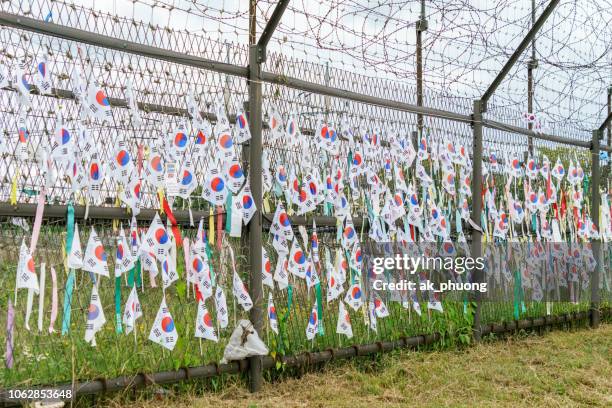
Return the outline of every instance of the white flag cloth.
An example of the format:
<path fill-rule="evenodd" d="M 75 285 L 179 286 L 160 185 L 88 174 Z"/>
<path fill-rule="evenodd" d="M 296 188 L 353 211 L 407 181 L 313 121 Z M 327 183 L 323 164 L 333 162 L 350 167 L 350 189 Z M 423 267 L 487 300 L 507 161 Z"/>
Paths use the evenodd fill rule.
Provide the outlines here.
<path fill-rule="evenodd" d="M 171 242 L 168 234 L 157 212 L 144 238 L 141 243 L 140 250 L 145 253 L 154 253 L 158 261 L 162 262 L 166 257 L 171 246 Z"/>
<path fill-rule="evenodd" d="M 352 327 L 349 314 L 344 305 L 344 302 L 340 301 L 339 306 L 338 318 L 336 332 L 338 334 L 342 334 L 346 335 L 349 339 L 353 337 Z"/>
<path fill-rule="evenodd" d="M 178 186 L 178 196 L 184 199 L 188 199 L 197 186 L 197 182 L 194 168 L 192 163 L 190 160 L 186 160 L 183 164 L 179 173 Z"/>
<path fill-rule="evenodd" d="M 226 185 L 226 182 L 218 169 L 214 168 L 215 169 L 209 169 L 205 177 L 205 181 L 202 187 L 202 197 L 214 205 L 224 205 L 229 191 Z"/>
<path fill-rule="evenodd" d="M 318 330 L 319 319 L 318 316 L 318 304 L 316 300 L 311 311 L 306 329 L 306 336 L 308 340 L 313 340 Z"/>
<path fill-rule="evenodd" d="M 272 289 L 274 288 L 273 277 L 271 271 L 271 263 L 268 255 L 266 249 L 262 247 L 262 284 L 267 286 Z"/>
<path fill-rule="evenodd" d="M 307 258 L 299 243 L 297 239 L 294 239 L 292 243 L 288 266 L 289 272 L 302 279 L 304 279 L 306 275 L 307 262 Z"/>
<path fill-rule="evenodd" d="M 198 306 L 198 311 L 196 319 L 195 337 L 207 339 L 218 343 L 218 338 L 214 327 L 212 317 L 209 312 L 205 305 L 204 301 L 199 301 Z"/>
<path fill-rule="evenodd" d="M 96 346 L 95 335 L 102 328 L 106 321 L 96 285 L 94 284 L 92 288 L 90 303 L 88 309 L 86 328 L 85 337 L 85 341 L 89 342 L 92 346 Z"/>
<path fill-rule="evenodd" d="M 221 286 L 217 286 L 214 299 L 215 299 L 215 305 L 217 318 L 220 328 L 227 328 L 229 321 L 229 315 L 226 298 L 225 294 Z"/>
<path fill-rule="evenodd" d="M 439 300 L 438 295 L 434 293 L 430 297 L 430 299 L 427 305 L 427 308 L 441 312 L 443 312 L 443 308 L 442 304 Z"/>
<path fill-rule="evenodd" d="M 36 273 L 35 264 L 32 256 L 23 239 L 20 249 L 20 256 L 17 270 L 16 289 L 25 288 L 35 290 L 38 294 L 39 286 L 38 277 Z"/>
<path fill-rule="evenodd" d="M 238 199 L 233 201 L 234 205 L 237 209 L 241 211 L 243 223 L 246 225 L 248 224 L 255 213 L 257 209 L 252 195 L 248 181 L 238 195 Z"/>
<path fill-rule="evenodd" d="M 235 157 L 224 166 L 224 172 L 223 176 L 226 183 L 226 187 L 234 194 L 238 193 L 244 184 L 245 178 L 244 172 L 237 158 Z"/>
<path fill-rule="evenodd" d="M 251 138 L 251 135 L 248 122 L 247 117 L 244 111 L 240 110 L 236 116 L 236 122 L 234 128 L 234 137 L 237 144 L 243 143 L 247 141 Z"/>
<path fill-rule="evenodd" d="M 282 204 L 283 203 L 279 203 L 276 210 L 270 229 L 270 233 L 281 235 L 287 240 L 293 240 L 294 236 L 289 217 L 286 212 Z"/>
<path fill-rule="evenodd" d="M 149 339 L 150 340 L 170 350 L 173 350 L 178 339 L 178 334 L 173 319 L 167 306 L 165 296 L 164 296 L 161 303 L 154 322 L 150 332 Z"/>
<path fill-rule="evenodd" d="M 112 176 L 123 183 L 129 182 L 130 177 L 134 169 L 134 164 L 132 158 L 124 141 L 120 141 L 117 146 L 108 164 Z"/>
<path fill-rule="evenodd" d="M 126 237 L 123 228 L 120 229 L 120 234 L 117 240 L 116 258 L 115 267 L 115 277 L 118 277 L 125 273 L 129 272 L 134 266 L 136 261 L 132 255 L 131 249 L 128 245 Z M 74 247 L 74 240 L 73 245 Z"/>
<path fill-rule="evenodd" d="M 233 293 L 236 298 L 238 302 L 243 308 L 245 311 L 249 311 L 253 305 L 251 298 L 243 282 L 237 273 L 234 270 L 233 279 Z"/>
<path fill-rule="evenodd" d="M 98 274 L 102 276 L 109 277 L 109 271 L 107 263 L 107 256 L 101 241 L 93 227 L 92 227 L 85 253 L 83 265 L 83 270 Z"/>
<path fill-rule="evenodd" d="M 359 284 L 355 283 L 349 288 L 347 292 L 344 300 L 353 310 L 357 311 L 363 304 L 363 294 L 361 288 Z"/>
<path fill-rule="evenodd" d="M 139 301 L 136 286 L 134 285 L 131 291 L 125 306 L 123 317 L 123 323 L 126 327 L 125 332 L 127 334 L 131 333 L 134 328 L 135 328 L 136 320 L 140 318 L 143 314 L 141 310 L 141 305 Z"/>
<path fill-rule="evenodd" d="M 89 109 L 94 117 L 102 121 L 110 121 L 112 118 L 111 107 L 110 102 L 105 93 L 102 89 L 96 86 L 90 86 L 88 93 L 88 97 Z"/>
<path fill-rule="evenodd" d="M 282 290 L 287 288 L 289 283 L 288 280 L 288 265 L 287 254 L 279 254 L 275 270 L 274 279 L 277 283 L 279 289 Z"/>
<path fill-rule="evenodd" d="M 272 292 L 270 291 L 269 293 L 267 310 L 269 319 L 270 327 L 274 333 L 278 334 L 279 333 L 278 328 L 278 320 L 276 311 L 273 300 Z"/>
<path fill-rule="evenodd" d="M 375 297 L 373 302 L 375 313 L 376 311 L 376 316 L 379 318 L 383 318 L 389 316 L 389 313 L 387 308 L 383 301 L 379 298 Z"/>
<path fill-rule="evenodd" d="M 68 258 L 68 268 L 73 269 L 79 269 L 83 268 L 83 256 L 80 239 L 78 226 L 75 222 L 73 239 L 70 251 Z"/>

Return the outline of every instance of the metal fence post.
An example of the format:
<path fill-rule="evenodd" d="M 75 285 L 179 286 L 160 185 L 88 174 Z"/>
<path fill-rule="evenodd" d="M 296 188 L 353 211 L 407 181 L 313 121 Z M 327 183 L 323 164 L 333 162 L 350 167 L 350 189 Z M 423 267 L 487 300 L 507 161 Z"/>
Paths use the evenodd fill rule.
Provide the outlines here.
<path fill-rule="evenodd" d="M 482 250 L 482 244 L 481 240 L 482 236 L 481 224 L 482 202 L 482 165 L 483 137 L 482 104 L 481 100 L 475 100 L 473 104 L 473 152 L 472 195 L 472 208 L 471 219 L 473 224 L 471 230 L 471 236 L 472 242 L 471 253 L 473 258 L 477 258 L 481 256 Z M 474 341 L 479 341 L 481 337 L 481 329 L 480 325 L 481 315 L 481 295 L 479 291 L 475 291 L 475 296 L 476 306 L 473 324 L 473 335 Z M 474 282 L 482 282 L 484 275 L 484 270 L 474 269 L 472 277 Z"/>
<path fill-rule="evenodd" d="M 599 230 L 600 194 L 600 145 L 603 134 L 603 130 L 594 130 L 593 135 L 591 151 L 592 157 L 591 203 L 591 215 L 592 221 Z M 590 306 L 591 320 L 591 328 L 597 328 L 600 320 L 599 302 L 600 304 L 599 280 L 601 259 L 600 254 L 600 249 L 601 243 L 600 239 L 592 240 L 592 249 L 596 262 L 596 266 L 593 272 L 590 280 L 591 288 L 591 302 Z"/>
<path fill-rule="evenodd" d="M 257 44 L 249 47 L 249 103 L 251 139 L 249 145 L 249 177 L 251 192 L 256 208 L 256 212 L 249 224 L 249 235 L 250 288 L 253 305 L 250 311 L 250 319 L 259 336 L 263 335 L 263 295 L 261 266 L 262 262 L 262 136 L 262 93 L 260 53 L 262 49 Z M 263 381 L 262 360 L 260 356 L 250 357 L 249 366 L 250 388 L 251 392 L 256 392 L 261 389 Z"/>

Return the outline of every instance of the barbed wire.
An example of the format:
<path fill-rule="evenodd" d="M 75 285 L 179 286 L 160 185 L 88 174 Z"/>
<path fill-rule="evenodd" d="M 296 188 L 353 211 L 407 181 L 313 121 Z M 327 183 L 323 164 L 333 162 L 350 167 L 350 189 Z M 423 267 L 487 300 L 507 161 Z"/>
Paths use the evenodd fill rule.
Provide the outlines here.
<path fill-rule="evenodd" d="M 295 0 L 290 3 L 268 49 L 300 59 L 341 68 L 354 72 L 406 82 L 413 85 L 416 80 L 415 58 L 416 46 L 415 24 L 420 17 L 420 0 Z M 537 35 L 535 56 L 539 63 L 534 73 L 536 113 L 550 126 L 564 125 L 587 131 L 599 124 L 605 115 L 606 92 L 612 81 L 612 0 L 579 1 L 563 0 Z M 423 37 L 425 89 L 472 99 L 482 94 L 531 26 L 532 4 L 525 0 L 495 0 L 484 2 L 461 0 L 426 0 L 425 9 L 429 27 Z M 249 26 L 247 1 L 228 0 L 59 0 L 60 3 L 91 8 L 174 30 L 201 34 L 218 41 L 239 44 L 248 44 Z M 528 50 L 497 91 L 491 105 L 514 108 L 518 114 L 527 110 L 527 63 L 532 55 Z M 257 0 L 257 31 L 261 33 L 277 2 L 270 0 Z M 536 0 L 536 17 L 542 12 L 548 0 Z M 25 9 L 33 5 L 18 2 Z"/>

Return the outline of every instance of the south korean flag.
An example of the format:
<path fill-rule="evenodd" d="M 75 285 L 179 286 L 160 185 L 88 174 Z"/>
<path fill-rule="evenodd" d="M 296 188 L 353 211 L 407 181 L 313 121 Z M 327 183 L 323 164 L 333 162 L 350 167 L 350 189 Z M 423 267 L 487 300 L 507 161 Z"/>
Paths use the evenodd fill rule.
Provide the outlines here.
<path fill-rule="evenodd" d="M 262 246 L 262 284 L 274 289 L 273 277 L 271 271 L 271 264 L 269 256 L 265 248 Z"/>
<path fill-rule="evenodd" d="M 115 277 L 120 277 L 123 273 L 127 273 L 133 268 L 135 264 L 135 260 L 129 247 L 127 241 L 123 228 L 121 226 L 120 230 L 120 234 L 117 240 L 116 258 L 115 267 Z M 74 241 L 73 244 L 74 247 Z"/>
<path fill-rule="evenodd" d="M 124 184 L 128 182 L 134 169 L 134 165 L 132 157 L 127 148 L 125 141 L 120 141 L 109 161 L 108 165 L 112 175 L 116 179 L 120 181 Z"/>
<path fill-rule="evenodd" d="M 214 205 L 223 205 L 226 201 L 228 193 L 228 189 L 226 185 L 226 182 L 220 172 L 216 167 L 207 172 L 202 190 L 202 197 Z"/>
<path fill-rule="evenodd" d="M 133 173 L 129 182 L 121 192 L 119 195 L 121 201 L 127 205 L 132 211 L 134 215 L 138 215 L 140 211 L 141 191 L 141 183 L 140 179 L 136 175 L 136 173 Z"/>
<path fill-rule="evenodd" d="M 23 110 L 19 115 L 17 121 L 18 135 L 17 143 L 17 147 L 15 153 L 17 159 L 23 161 L 28 159 L 28 146 L 30 134 L 29 133 L 27 119 L 26 115 Z"/>
<path fill-rule="evenodd" d="M 209 312 L 204 302 L 205 301 L 200 300 L 198 304 L 198 311 L 196 319 L 195 332 L 195 337 L 199 338 L 203 338 L 214 342 L 218 342 L 218 338 L 215 330 L 211 314 Z"/>
<path fill-rule="evenodd" d="M 107 263 L 107 256 L 101 241 L 93 227 L 92 227 L 85 253 L 82 270 L 109 277 L 109 271 Z"/>
<path fill-rule="evenodd" d="M 162 282 L 164 290 L 168 288 L 172 283 L 178 280 L 178 275 L 176 262 L 176 258 L 173 254 L 173 251 L 170 251 L 169 255 L 166 258 L 162 263 Z"/>
<path fill-rule="evenodd" d="M 292 243 L 291 252 L 290 252 L 288 268 L 291 273 L 300 278 L 304 279 L 306 276 L 307 261 L 307 257 L 300 245 L 297 239 L 294 239 Z"/>
<path fill-rule="evenodd" d="M 149 335 L 149 340 L 162 346 L 169 350 L 173 350 L 178 340 L 178 335 L 173 318 L 167 306 L 165 296 L 164 296 Z"/>
<path fill-rule="evenodd" d="M 134 328 L 136 324 L 136 320 L 143 316 L 143 315 L 137 293 L 136 286 L 134 285 L 131 291 L 128 299 L 125 305 L 125 307 L 122 321 L 126 328 L 125 334 L 131 333 Z"/>
<path fill-rule="evenodd" d="M 247 118 L 246 114 L 243 110 L 239 110 L 236 116 L 236 120 L 234 128 L 234 136 L 236 143 L 240 144 L 245 142 L 251 139 L 251 135 Z"/>
<path fill-rule="evenodd" d="M 203 119 L 197 102 L 195 99 L 192 91 L 189 91 L 186 98 L 187 109 L 189 116 L 192 120 L 193 125 L 197 128 L 203 123 Z"/>
<path fill-rule="evenodd" d="M 183 164 L 179 173 L 178 186 L 178 196 L 184 199 L 188 199 L 197 186 L 197 181 L 194 168 L 192 162 L 189 160 L 185 160 Z"/>
<path fill-rule="evenodd" d="M 179 123 L 170 134 L 170 144 L 174 151 L 174 156 L 177 157 L 179 153 L 183 153 L 187 148 L 189 139 L 188 137 L 185 123 Z"/>
<path fill-rule="evenodd" d="M 313 340 L 315 336 L 318 331 L 319 324 L 318 309 L 318 304 L 316 300 L 311 311 L 306 329 L 306 336 L 308 340 Z"/>
<path fill-rule="evenodd" d="M 225 294 L 221 286 L 217 286 L 216 289 L 214 298 L 217 317 L 217 320 L 219 324 L 220 328 L 227 328 L 229 321 L 229 315 L 226 298 Z"/>
<path fill-rule="evenodd" d="M 19 64 L 14 72 L 13 82 L 13 86 L 17 88 L 18 94 L 18 99 L 21 106 L 28 108 L 32 106 L 30 93 L 32 89 L 28 76 L 25 72 L 25 67 L 23 64 Z"/>
<path fill-rule="evenodd" d="M 41 56 L 37 59 L 36 66 L 36 73 L 34 79 L 34 81 L 40 93 L 44 95 L 47 95 L 51 93 L 52 86 L 50 80 L 51 74 L 49 71 L 49 65 L 47 62 L 46 58 Z"/>
<path fill-rule="evenodd" d="M 96 284 L 92 285 L 92 291 L 87 316 L 85 337 L 85 341 L 95 347 L 96 345 L 95 334 L 102 329 L 103 326 L 106 322 L 106 320 L 99 296 Z"/>
<path fill-rule="evenodd" d="M 75 223 L 74 228 L 73 238 L 67 262 L 68 269 L 79 269 L 83 268 L 83 256 L 80 239 L 78 227 L 78 223 Z"/>
<path fill-rule="evenodd" d="M 88 94 L 88 107 L 93 117 L 98 119 L 101 121 L 106 121 L 110 122 L 112 118 L 111 107 L 110 102 L 106 94 L 103 89 L 93 85 L 89 87 Z"/>
<path fill-rule="evenodd" d="M 134 92 L 133 85 L 131 79 L 128 79 L 125 94 L 130 116 L 132 123 L 133 128 L 137 128 L 141 126 L 143 121 L 139 111 L 138 104 Z"/>
<path fill-rule="evenodd" d="M 289 217 L 285 210 L 283 205 L 279 202 L 269 231 L 273 234 L 281 235 L 287 240 L 292 240 L 294 237 L 294 235 Z"/>
<path fill-rule="evenodd" d="M 322 149 L 333 155 L 338 155 L 338 136 L 336 130 L 332 127 L 326 123 L 320 121 L 318 128 L 317 127 L 316 142 L 317 146 Z"/>
<path fill-rule="evenodd" d="M 270 327 L 275 334 L 279 334 L 278 327 L 278 319 L 276 311 L 273 300 L 272 291 L 270 291 L 269 294 L 267 312 L 268 310 L 268 315 L 270 326 Z"/>
<path fill-rule="evenodd" d="M 26 245 L 23 239 L 21 244 L 19 261 L 17 269 L 16 290 L 24 288 L 34 290 L 37 294 L 39 290 L 38 278 L 36 271 L 34 260 L 29 250 Z"/>
<path fill-rule="evenodd" d="M 243 308 L 245 311 L 249 311 L 253 305 L 251 298 L 243 282 L 239 276 L 235 271 L 233 277 L 233 293 L 236 298 L 238 302 Z"/>
<path fill-rule="evenodd" d="M 154 253 L 158 261 L 162 262 L 166 257 L 171 246 L 170 238 L 157 212 L 148 230 L 143 239 L 139 250 L 144 253 Z"/>
<path fill-rule="evenodd" d="M 274 279 L 277 283 L 280 290 L 286 289 L 288 286 L 288 266 L 287 253 L 282 253 L 284 254 L 279 254 L 275 270 Z"/>
<path fill-rule="evenodd" d="M 344 334 L 347 338 L 352 339 L 353 335 L 349 312 L 345 308 L 344 302 L 340 301 L 339 304 L 339 308 L 337 326 L 336 330 L 337 334 Z"/>
<path fill-rule="evenodd" d="M 147 182 L 150 183 L 153 188 L 156 189 L 162 186 L 164 182 L 164 164 L 161 153 L 158 146 L 153 146 L 150 151 L 149 155 L 145 163 L 144 168 L 144 177 Z"/>
<path fill-rule="evenodd" d="M 283 120 L 281 115 L 274 106 L 269 113 L 268 125 L 270 130 L 270 142 L 275 142 L 279 140 L 284 135 Z"/>
<path fill-rule="evenodd" d="M 238 195 L 236 200 L 233 200 L 233 204 L 237 210 L 241 211 L 243 221 L 244 225 L 248 224 L 255 213 L 257 209 L 254 202 L 253 196 L 252 196 L 249 183 L 247 182 L 241 191 Z"/>
<path fill-rule="evenodd" d="M 241 188 L 244 183 L 245 179 L 244 172 L 240 163 L 235 156 L 230 162 L 225 163 L 224 168 L 223 176 L 227 183 L 227 187 L 232 193 L 236 194 Z"/>
<path fill-rule="evenodd" d="M 209 121 L 203 120 L 202 124 L 197 127 L 195 134 L 194 145 L 192 151 L 192 157 L 199 158 L 205 157 L 207 154 L 207 146 L 211 146 L 208 142 L 212 136 L 212 127 Z"/>

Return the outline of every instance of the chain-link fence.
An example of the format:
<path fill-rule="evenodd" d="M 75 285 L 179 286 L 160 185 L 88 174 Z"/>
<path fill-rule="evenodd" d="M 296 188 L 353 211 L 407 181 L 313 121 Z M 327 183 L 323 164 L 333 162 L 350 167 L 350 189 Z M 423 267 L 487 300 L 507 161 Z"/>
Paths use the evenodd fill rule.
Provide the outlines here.
<path fill-rule="evenodd" d="M 0 349 L 6 352 L 2 376 L 5 387 L 88 380 L 192 367 L 219 360 L 237 321 L 249 315 L 235 300 L 232 263 L 248 288 L 253 267 L 246 226 L 235 228 L 229 206 L 213 205 L 201 195 L 211 170 L 219 168 L 218 133 L 203 134 L 210 142 L 198 144 L 202 124 L 218 125 L 220 105 L 230 118 L 249 109 L 248 48 L 209 40 L 200 36 L 147 25 L 55 1 L 38 0 L 26 14 L 13 2 L 1 2 L 2 65 L 33 80 L 42 57 L 53 79 L 53 88 L 46 95 L 35 85 L 24 95 L 14 82 L 0 92 L 4 149 L 0 158 Z M 265 229 L 263 246 L 268 254 L 273 289 L 268 286 L 254 305 L 266 311 L 260 336 L 275 356 L 395 340 L 425 333 L 444 333 L 449 341 L 463 341 L 471 335 L 475 305 L 471 297 L 447 297 L 439 307 L 426 291 L 418 291 L 415 298 L 396 298 L 362 287 L 363 305 L 348 311 L 354 337 L 337 334 L 340 299 L 369 277 L 369 269 L 355 266 L 352 252 L 342 244 L 343 222 L 334 217 L 338 209 L 323 199 L 336 185 L 344 192 L 360 243 L 368 242 L 370 231 L 383 209 L 371 202 L 372 182 L 364 176 L 349 177 L 357 166 L 373 167 L 381 185 L 398 188 L 398 170 L 418 194 L 434 194 L 455 236 L 460 232 L 470 239 L 469 215 L 472 169 L 468 166 L 474 147 L 471 100 L 428 91 L 424 97 L 427 109 L 416 108 L 413 88 L 390 80 L 366 77 L 330 67 L 292 60 L 272 53 L 263 67 L 263 185 L 270 178 L 261 203 Z M 189 140 L 176 159 L 177 169 L 191 159 L 195 190 L 169 204 L 183 237 L 193 244 L 202 239 L 197 227 L 200 220 L 206 235 L 214 284 L 226 293 L 229 323 L 222 328 L 218 305 L 212 297 L 205 301 L 213 319 L 219 342 L 196 338 L 198 305 L 194 286 L 186 281 L 192 259 L 175 236 L 178 281 L 162 291 L 161 273 L 138 266 L 117 279 L 98 277 L 98 288 L 106 323 L 96 336 L 96 348 L 84 341 L 94 276 L 67 268 L 66 241 L 71 234 L 67 212 L 75 210 L 83 249 L 94 229 L 106 250 L 109 270 L 114 272 L 118 235 L 130 229 L 131 215 L 137 207 L 137 231 L 145 232 L 169 191 L 143 179 L 155 145 L 163 150 L 168 135 L 183 133 Z M 587 178 L 578 185 L 555 183 L 558 198 L 547 218 L 559 217 L 563 241 L 576 240 L 579 217 L 591 216 L 589 199 L 578 200 L 583 207 L 573 213 L 569 193 L 590 194 L 591 155 L 588 149 L 592 135 L 573 129 L 551 129 L 552 136 L 524 131 L 521 112 L 490 106 L 481 147 L 489 173 L 483 177 L 487 189 L 504 191 L 513 178 L 505 172 L 515 158 L 523 172 L 530 164 L 527 159 L 561 161 L 567 170 L 579 162 Z M 481 324 L 591 309 L 589 274 L 560 270 L 571 265 L 538 257 L 541 266 L 554 265 L 554 273 L 565 278 L 547 282 L 544 274 L 529 274 L 510 261 L 511 240 L 489 239 L 482 250 L 491 261 L 484 278 L 501 294 L 501 300 L 482 303 Z M 313 263 L 320 283 L 295 277 L 283 262 L 293 252 L 279 256 L 269 230 L 277 205 L 285 205 L 297 239 L 311 256 L 315 222 L 320 260 Z M 30 244 L 35 227 L 36 205 L 44 192 L 46 199 L 34 262 L 40 276 L 44 263 L 47 283 L 39 295 L 14 289 L 22 243 Z M 443 172 L 432 158 L 423 160 L 425 176 L 414 165 L 399 161 L 396 152 L 408 143 L 428 155 L 437 155 L 450 145 L 458 151 L 464 149 L 466 163 L 454 165 L 456 194 L 448 194 Z M 105 90 L 112 116 L 106 120 L 82 116 L 83 101 L 75 93 L 75 69 L 83 75 L 81 82 Z M 171 352 L 148 340 L 163 295 L 173 317 L 179 340 Z M 58 116 L 66 130 L 76 135 L 77 160 L 67 165 L 44 155 L 57 134 Z M 137 205 L 125 195 L 132 187 L 109 169 L 120 147 L 129 152 L 138 179 Z M 131 287 L 137 286 L 143 313 L 131 335 L 118 328 Z M 527 217 L 511 228 L 510 236 L 526 246 L 540 238 L 541 220 Z M 526 204 L 530 192 L 551 188 L 551 181 L 538 177 L 528 186 L 519 177 L 507 194 Z M 610 301 L 609 251 L 604 247 L 599 256 L 603 302 Z M 332 153 L 318 141 L 323 123 L 338 129 L 337 151 Z M 228 152 L 249 176 L 249 162 L 241 144 L 235 143 Z M 92 189 L 92 148 L 106 173 Z M 302 216 L 298 203 L 302 194 L 323 198 Z M 418 229 L 399 222 L 386 228 L 418 237 Z M 204 121 L 197 127 L 189 110 L 191 94 Z M 344 269 L 341 295 L 333 296 L 335 272 Z M 315 309 L 318 332 L 310 340 L 306 334 Z M 560 288 L 572 292 L 570 301 L 549 298 Z M 529 136 L 536 138 L 534 157 L 527 156 Z M 423 134 L 416 132 L 419 113 L 425 116 Z M 283 138 L 276 135 L 277 119 L 283 120 Z M 53 24 L 43 22 L 48 9 L 53 12 Z M 494 214 L 486 210 L 484 220 L 494 225 Z M 424 176 L 432 177 L 431 188 L 424 188 Z M 75 183 L 81 172 L 89 183 Z M 284 130 L 292 118 L 298 128 Z M 67 287 L 71 287 L 72 301 L 66 303 Z M 27 138 L 20 129 L 25 118 Z M 459 214 L 465 204 L 468 217 Z M 270 312 L 269 293 L 275 308 Z M 381 300 L 386 312 L 378 310 Z"/>

